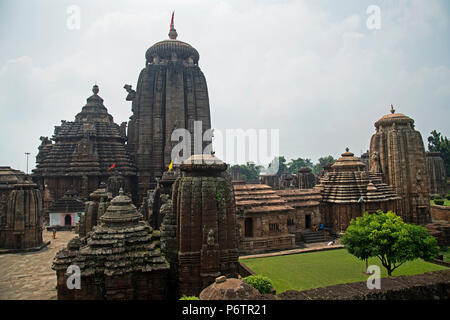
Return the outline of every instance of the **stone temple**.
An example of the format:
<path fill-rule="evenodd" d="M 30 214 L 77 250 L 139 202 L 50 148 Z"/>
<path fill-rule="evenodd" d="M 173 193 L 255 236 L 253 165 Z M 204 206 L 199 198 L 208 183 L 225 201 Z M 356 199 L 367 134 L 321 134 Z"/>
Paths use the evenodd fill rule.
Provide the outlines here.
<path fill-rule="evenodd" d="M 393 187 L 394 190 L 401 199 L 397 201 L 397 213 L 406 223 L 413 223 L 424 224 L 431 222 L 430 207 L 430 183 L 427 170 L 426 157 L 425 150 L 421 134 L 414 127 L 414 120 L 400 113 L 396 113 L 391 104 L 391 113 L 384 116 L 375 123 L 376 133 L 372 136 L 370 144 L 370 171 L 374 173 L 381 173 L 383 182 Z"/>
<path fill-rule="evenodd" d="M 9 249 L 25 249 L 38 248 L 43 245 L 42 231 L 43 209 L 43 197 L 42 192 L 38 189 L 36 184 L 32 182 L 29 176 L 22 172 L 8 167 L 0 167 L 0 248 Z"/>
<path fill-rule="evenodd" d="M 111 177 L 118 173 L 125 179 L 124 190 L 133 193 L 134 181 L 136 174 L 136 169 L 125 147 L 126 136 L 125 129 L 125 123 L 121 126 L 117 125 L 103 104 L 103 99 L 98 95 L 99 89 L 96 84 L 93 88 L 93 95 L 87 98 L 87 103 L 75 117 L 75 122 L 62 121 L 61 126 L 56 126 L 53 138 L 50 140 L 45 137 L 41 137 L 42 143 L 36 158 L 37 163 L 36 168 L 33 172 L 33 179 L 42 189 L 46 191 L 45 196 L 46 207 L 53 205 L 55 201 L 61 199 L 68 189 L 73 189 L 81 196 L 87 198 L 90 193 L 96 190 L 101 182 L 106 182 Z"/>
<path fill-rule="evenodd" d="M 202 121 L 197 131 L 200 138 L 206 130 L 211 128 L 210 109 L 206 79 L 199 66 L 199 52 L 190 45 L 177 39 L 177 34 L 172 21 L 168 39 L 155 44 L 148 49 L 145 55 L 146 59 L 145 67 L 141 72 L 138 79 L 136 91 L 132 90 L 130 85 L 124 85 L 128 92 L 127 100 L 132 101 L 132 113 L 128 126 L 128 149 L 137 166 L 139 200 L 144 196 L 149 188 L 155 186 L 155 178 L 160 178 L 171 162 L 171 153 L 175 142 L 171 142 L 171 136 L 174 129 L 186 128 L 191 134 L 191 154 L 202 154 L 202 149 L 194 151 L 194 121 Z M 190 155 L 183 155 L 185 160 Z"/>

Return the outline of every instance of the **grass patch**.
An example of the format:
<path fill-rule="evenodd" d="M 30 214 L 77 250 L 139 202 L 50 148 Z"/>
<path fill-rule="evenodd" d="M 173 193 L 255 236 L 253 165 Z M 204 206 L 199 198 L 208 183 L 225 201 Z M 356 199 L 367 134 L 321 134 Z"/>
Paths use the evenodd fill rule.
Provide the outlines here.
<path fill-rule="evenodd" d="M 444 204 L 442 205 L 446 206 L 450 206 L 450 200 L 444 199 L 440 199 L 443 200 L 444 200 Z M 435 204 L 434 200 L 430 200 L 430 204 L 432 205 L 436 205 Z"/>
<path fill-rule="evenodd" d="M 450 251 L 449 247 L 444 248 L 444 250 L 441 250 L 439 254 L 442 254 L 443 256 L 443 261 L 446 262 L 450 262 Z"/>
<path fill-rule="evenodd" d="M 272 280 L 273 286 L 276 290 L 278 294 L 288 290 L 303 290 L 345 283 L 349 283 L 368 280 L 368 276 L 363 273 L 365 270 L 365 262 L 358 259 L 343 249 L 324 251 L 291 255 L 240 260 L 258 274 L 265 276 Z M 393 276 L 422 274 L 426 272 L 445 270 L 447 267 L 436 265 L 419 259 L 404 264 L 393 272 Z M 380 266 L 382 277 L 387 277 L 387 273 L 377 258 L 369 259 L 369 265 L 376 265 Z"/>

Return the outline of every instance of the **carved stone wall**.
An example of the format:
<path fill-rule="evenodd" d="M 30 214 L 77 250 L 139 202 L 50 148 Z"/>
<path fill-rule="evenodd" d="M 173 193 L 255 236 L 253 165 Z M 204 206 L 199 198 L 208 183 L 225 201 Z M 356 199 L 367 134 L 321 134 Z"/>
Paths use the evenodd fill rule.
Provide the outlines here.
<path fill-rule="evenodd" d="M 381 173 L 384 182 L 390 185 L 401 199 L 397 200 L 397 214 L 401 216 L 405 222 L 424 224 L 431 221 L 430 210 L 430 179 L 429 179 L 424 146 L 421 134 L 414 127 L 414 120 L 402 114 L 396 113 L 392 106 L 391 114 L 386 115 L 375 123 L 376 133 L 372 136 L 370 146 L 370 171 L 376 173 Z"/>

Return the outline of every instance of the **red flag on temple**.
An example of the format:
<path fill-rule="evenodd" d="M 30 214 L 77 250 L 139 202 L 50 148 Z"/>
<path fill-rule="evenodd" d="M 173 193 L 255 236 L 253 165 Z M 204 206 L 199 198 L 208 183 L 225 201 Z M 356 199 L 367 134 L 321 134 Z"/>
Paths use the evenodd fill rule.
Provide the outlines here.
<path fill-rule="evenodd" d="M 111 167 L 108 168 L 108 172 L 109 171 L 115 167 L 116 166 L 115 162 Z"/>
<path fill-rule="evenodd" d="M 170 30 L 174 29 L 174 10 L 172 13 L 171 23 L 170 26 Z"/>

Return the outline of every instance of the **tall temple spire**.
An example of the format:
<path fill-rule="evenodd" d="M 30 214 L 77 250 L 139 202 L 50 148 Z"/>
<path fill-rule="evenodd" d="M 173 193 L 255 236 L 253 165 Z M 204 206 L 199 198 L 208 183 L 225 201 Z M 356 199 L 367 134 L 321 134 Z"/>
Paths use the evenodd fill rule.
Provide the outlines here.
<path fill-rule="evenodd" d="M 390 109 L 392 115 L 393 113 L 394 115 L 395 111 L 393 104 L 391 104 L 391 111 Z"/>
<path fill-rule="evenodd" d="M 173 10 L 172 15 L 170 26 L 169 34 L 168 34 L 170 39 L 172 40 L 176 40 L 178 34 L 177 33 L 175 28 L 174 27 L 174 12 Z"/>

